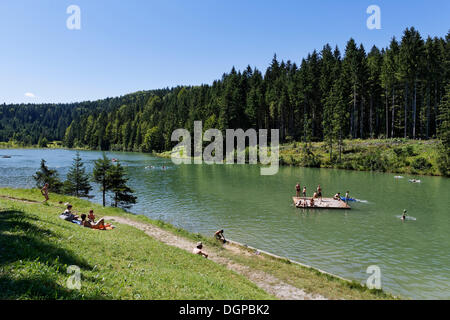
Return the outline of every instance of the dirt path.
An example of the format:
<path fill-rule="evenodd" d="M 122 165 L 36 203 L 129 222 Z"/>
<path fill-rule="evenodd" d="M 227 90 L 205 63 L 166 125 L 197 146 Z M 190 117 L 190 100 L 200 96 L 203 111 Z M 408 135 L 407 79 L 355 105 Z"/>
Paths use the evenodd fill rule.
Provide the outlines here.
<path fill-rule="evenodd" d="M 217 263 L 225 266 L 229 269 L 244 276 L 254 283 L 260 288 L 282 300 L 325 300 L 326 298 L 320 295 L 309 294 L 298 288 L 288 284 L 273 276 L 264 272 L 252 269 L 246 266 L 234 262 L 230 259 L 223 257 L 217 252 L 208 250 L 209 259 Z M 134 221 L 130 219 L 119 217 L 105 216 L 104 219 L 132 226 L 143 231 L 148 235 L 166 244 L 177 247 L 190 252 L 195 246 L 194 242 L 175 235 L 168 231 L 162 229 L 150 224 Z M 236 247 L 232 246 L 234 251 L 238 250 L 242 254 L 246 254 Z"/>

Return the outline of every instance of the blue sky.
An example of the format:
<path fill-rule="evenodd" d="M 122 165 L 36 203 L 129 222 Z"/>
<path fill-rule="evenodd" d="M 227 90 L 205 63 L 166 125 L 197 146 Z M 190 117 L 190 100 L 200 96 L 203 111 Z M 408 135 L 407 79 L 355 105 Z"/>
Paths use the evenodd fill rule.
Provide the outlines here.
<path fill-rule="evenodd" d="M 194 85 L 210 83 L 232 68 L 243 69 L 249 64 L 265 71 L 275 52 L 280 59 L 298 62 L 314 49 L 321 49 L 326 42 L 343 50 L 346 42 L 351 37 L 364 44 L 367 51 L 374 44 L 380 47 L 387 46 L 392 36 L 400 37 L 406 27 L 415 26 L 423 36 L 445 36 L 450 28 L 450 0 L 418 1 L 388 1 L 370 0 L 323 1 L 203 0 L 126 0 L 1 0 L 0 5 L 0 103 L 72 102 L 117 96 L 136 91 L 181 85 Z M 370 30 L 366 27 L 367 7 L 373 3 L 381 8 L 381 30 Z M 66 28 L 67 7 L 74 4 L 81 8 L 81 30 L 70 30 Z"/>

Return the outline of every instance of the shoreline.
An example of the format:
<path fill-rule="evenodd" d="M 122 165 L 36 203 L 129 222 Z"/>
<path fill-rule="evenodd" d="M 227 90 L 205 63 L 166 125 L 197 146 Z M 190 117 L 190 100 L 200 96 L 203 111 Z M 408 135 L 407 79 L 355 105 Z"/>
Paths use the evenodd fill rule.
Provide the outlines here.
<path fill-rule="evenodd" d="M 70 201 L 77 208 L 94 207 L 99 216 L 122 219 L 128 219 L 129 223 L 145 230 L 155 228 L 159 230 L 156 234 L 163 232 L 183 241 L 189 241 L 191 245 L 198 241 L 202 241 L 213 256 L 216 256 L 215 262 L 227 266 L 235 266 L 235 270 L 254 282 L 261 278 L 262 274 L 283 284 L 286 289 L 285 293 L 288 298 L 290 293 L 296 299 L 300 299 L 302 291 L 308 299 L 312 297 L 331 299 L 402 299 L 382 290 L 371 290 L 356 281 L 352 281 L 316 268 L 234 241 L 230 241 L 230 245 L 221 246 L 213 237 L 210 238 L 200 234 L 194 234 L 165 222 L 151 219 L 143 215 L 138 215 L 113 208 L 103 208 L 99 205 L 86 200 L 51 194 L 51 201 L 50 208 L 61 205 L 55 204 L 64 201 Z M 20 202 L 24 205 L 44 207 L 37 189 L 22 189 L 0 188 L 0 201 Z M 163 237 L 159 240 L 173 245 Z M 272 289 L 268 283 L 262 285 L 267 285 L 270 294 Z M 301 293 L 295 294 L 291 292 L 296 290 Z M 280 293 L 281 298 L 286 297 Z"/>
<path fill-rule="evenodd" d="M 292 167 L 341 170 L 349 171 L 372 172 L 415 176 L 446 177 L 440 173 L 435 164 L 436 159 L 437 146 L 440 140 L 406 140 L 398 138 L 399 139 L 388 139 L 346 140 L 346 146 L 347 150 L 343 149 L 345 154 L 355 150 L 365 153 L 353 156 L 348 160 L 341 163 L 329 163 L 327 156 L 326 150 L 324 150 L 325 142 L 317 142 L 311 143 L 311 150 L 315 153 L 315 157 L 319 159 L 319 164 L 315 163 L 303 163 L 308 156 L 303 153 L 302 148 L 302 142 L 296 142 L 280 145 L 280 150 L 279 165 L 283 167 Z M 394 162 L 394 166 L 399 162 L 401 166 L 393 168 L 383 168 L 383 170 L 372 169 L 362 166 L 359 162 L 369 159 L 377 149 L 384 149 L 383 153 L 377 161 L 379 166 L 388 165 L 388 162 Z M 103 151 L 86 148 L 67 148 L 57 142 L 52 143 L 53 147 L 48 147 L 44 148 L 37 146 L 7 146 L 7 143 L 0 143 L 0 149 L 37 149 L 48 150 L 57 149 L 79 151 Z M 171 159 L 171 151 L 155 152 L 128 151 L 118 150 L 103 150 L 106 152 L 124 152 L 148 154 L 153 156 L 167 159 Z M 414 161 L 420 158 L 425 158 L 425 166 L 430 166 L 423 169 L 413 169 Z M 396 157 L 394 151 L 405 153 L 399 158 Z"/>

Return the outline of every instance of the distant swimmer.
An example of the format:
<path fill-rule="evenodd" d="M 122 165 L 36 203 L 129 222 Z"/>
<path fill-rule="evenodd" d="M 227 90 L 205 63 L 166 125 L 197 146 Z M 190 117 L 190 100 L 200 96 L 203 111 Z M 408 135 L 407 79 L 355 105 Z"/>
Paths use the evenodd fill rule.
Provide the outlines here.
<path fill-rule="evenodd" d="M 196 246 L 193 250 L 193 254 L 201 255 L 202 256 L 206 258 L 208 258 L 208 254 L 204 251 L 202 251 L 203 247 L 203 246 L 202 242 L 198 242 Z"/>
<path fill-rule="evenodd" d="M 227 241 L 224 236 L 224 231 L 223 229 L 221 230 L 216 231 L 214 235 L 216 239 L 224 243 L 224 244 L 228 242 Z"/>
<path fill-rule="evenodd" d="M 407 211 L 405 208 L 401 217 L 401 220 L 404 221 L 406 220 L 407 212 Z"/>
<path fill-rule="evenodd" d="M 300 197 L 300 190 L 301 188 L 299 183 L 298 182 L 295 188 L 296 188 L 296 197 Z"/>

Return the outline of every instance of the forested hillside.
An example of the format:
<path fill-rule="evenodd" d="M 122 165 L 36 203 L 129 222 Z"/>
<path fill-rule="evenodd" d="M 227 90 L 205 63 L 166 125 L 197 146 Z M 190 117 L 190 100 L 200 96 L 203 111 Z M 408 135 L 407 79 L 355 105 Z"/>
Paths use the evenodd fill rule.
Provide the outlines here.
<path fill-rule="evenodd" d="M 449 94 L 450 60 L 450 32 L 444 38 L 432 37 L 423 38 L 415 28 L 405 29 L 401 40 L 393 38 L 386 48 L 374 47 L 367 49 L 350 39 L 343 51 L 327 44 L 319 51 L 315 50 L 297 64 L 291 61 L 279 61 L 275 55 L 265 73 L 250 67 L 242 71 L 232 70 L 210 85 L 179 87 L 162 90 L 139 92 L 121 97 L 88 102 L 59 105 L 0 105 L 0 141 L 13 140 L 27 145 L 38 143 L 39 139 L 60 140 L 68 147 L 85 147 L 96 149 L 132 150 L 146 152 L 168 150 L 174 145 L 170 140 L 172 130 L 183 127 L 192 130 L 194 120 L 202 120 L 204 130 L 212 127 L 221 129 L 232 128 L 280 128 L 280 141 L 324 141 L 330 145 L 340 145 L 344 138 L 398 138 L 427 139 L 437 137 L 439 132 L 446 132 L 449 128 L 440 128 L 448 117 L 444 96 Z"/>

